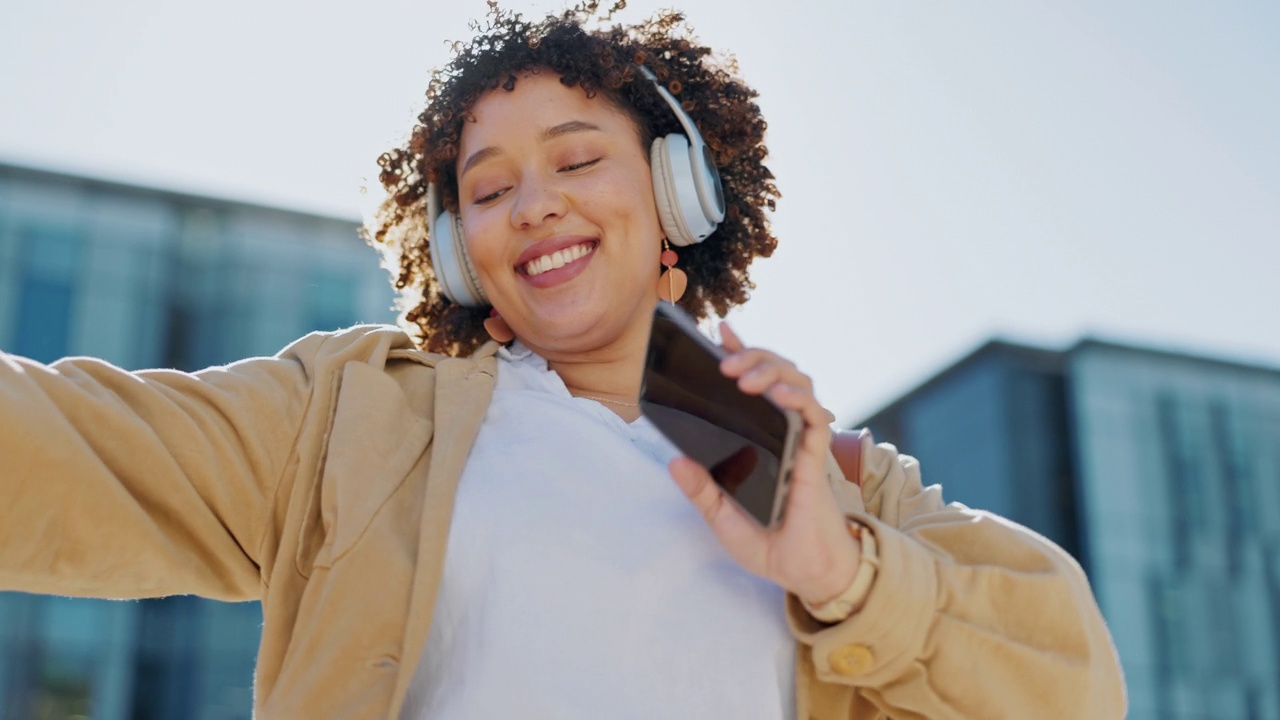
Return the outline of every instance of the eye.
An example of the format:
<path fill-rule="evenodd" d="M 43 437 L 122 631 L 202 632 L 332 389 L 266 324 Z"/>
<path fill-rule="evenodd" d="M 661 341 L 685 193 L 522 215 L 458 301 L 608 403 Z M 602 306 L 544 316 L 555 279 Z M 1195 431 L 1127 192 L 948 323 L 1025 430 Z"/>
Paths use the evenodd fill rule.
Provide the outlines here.
<path fill-rule="evenodd" d="M 505 193 L 506 189 L 505 188 L 493 192 L 473 200 L 473 204 L 481 205 L 495 201 Z"/>
<path fill-rule="evenodd" d="M 602 158 L 596 158 L 594 159 L 577 163 L 573 163 L 564 166 L 559 170 L 562 172 L 571 172 L 584 169 L 597 164 Z"/>

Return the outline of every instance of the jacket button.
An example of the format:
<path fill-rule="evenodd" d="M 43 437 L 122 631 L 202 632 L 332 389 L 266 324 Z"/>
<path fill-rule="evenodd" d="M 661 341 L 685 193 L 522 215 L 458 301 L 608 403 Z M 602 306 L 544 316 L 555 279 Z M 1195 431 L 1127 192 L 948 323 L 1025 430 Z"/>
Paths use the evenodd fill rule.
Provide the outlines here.
<path fill-rule="evenodd" d="M 873 668 L 875 658 L 872 652 L 866 645 L 854 644 L 842 647 L 832 651 L 828 654 L 828 663 L 832 670 L 837 674 L 848 677 L 860 677 L 870 672 Z"/>

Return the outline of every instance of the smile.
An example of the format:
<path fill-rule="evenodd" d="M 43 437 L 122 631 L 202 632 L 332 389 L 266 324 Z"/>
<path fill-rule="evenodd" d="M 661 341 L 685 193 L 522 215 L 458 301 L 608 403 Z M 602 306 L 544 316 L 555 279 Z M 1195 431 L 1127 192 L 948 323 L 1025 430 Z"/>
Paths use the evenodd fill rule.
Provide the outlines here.
<path fill-rule="evenodd" d="M 550 271 L 561 268 L 592 253 L 598 244 L 594 241 L 584 241 L 584 242 L 535 258 L 522 265 L 519 269 L 527 276 L 534 277 Z"/>

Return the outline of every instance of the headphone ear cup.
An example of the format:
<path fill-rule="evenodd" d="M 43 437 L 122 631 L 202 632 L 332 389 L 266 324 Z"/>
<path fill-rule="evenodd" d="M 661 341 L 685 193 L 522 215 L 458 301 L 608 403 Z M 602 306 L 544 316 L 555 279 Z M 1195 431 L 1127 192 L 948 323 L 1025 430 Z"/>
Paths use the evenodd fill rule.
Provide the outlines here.
<path fill-rule="evenodd" d="M 712 215 L 705 205 L 699 192 L 697 174 L 707 174 L 718 183 L 714 166 L 709 173 L 703 156 L 694 157 L 689 140 L 685 135 L 675 133 L 656 139 L 650 149 L 651 170 L 655 197 L 661 223 L 669 241 L 674 245 L 687 246 L 702 242 L 714 232 L 723 213 Z"/>
<path fill-rule="evenodd" d="M 467 252 L 459 218 L 443 209 L 436 187 L 432 186 L 428 188 L 428 216 L 430 223 L 429 245 L 431 262 L 442 294 L 457 304 L 470 307 L 480 307 L 490 304 Z"/>
<path fill-rule="evenodd" d="M 651 171 L 655 202 L 661 226 L 670 243 L 679 246 L 686 246 L 696 242 L 683 225 L 680 215 L 680 205 L 675 181 L 672 175 L 672 163 L 667 147 L 670 136 L 656 137 L 651 145 L 650 154 Z"/>
<path fill-rule="evenodd" d="M 460 259 L 470 297 L 469 301 L 461 304 L 473 307 L 482 307 L 490 304 L 468 252 L 459 216 L 446 212 L 445 216 L 451 222 L 452 232 L 456 248 L 456 254 Z"/>

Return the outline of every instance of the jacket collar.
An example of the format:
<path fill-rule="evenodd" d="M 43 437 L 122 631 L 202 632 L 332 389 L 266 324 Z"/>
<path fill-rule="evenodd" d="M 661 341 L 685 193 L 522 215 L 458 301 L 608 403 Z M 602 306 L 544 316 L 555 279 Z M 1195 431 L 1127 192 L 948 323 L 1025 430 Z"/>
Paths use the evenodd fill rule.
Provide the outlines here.
<path fill-rule="evenodd" d="M 452 358 L 446 355 L 424 351 L 415 347 L 396 349 L 389 352 L 389 357 L 399 359 L 406 359 L 430 367 L 435 367 L 447 360 L 453 359 L 482 361 L 495 356 L 502 345 L 490 339 L 476 349 L 471 355 L 464 358 Z"/>
<path fill-rule="evenodd" d="M 435 602 L 441 580 L 456 490 L 468 456 L 491 400 L 496 377 L 498 343 L 491 341 L 480 347 L 471 357 L 459 358 L 424 354 L 435 368 L 434 430 L 419 535 L 418 556 L 409 614 L 402 646 L 403 652 L 394 696 L 397 704 L 402 703 L 421 657 L 431 625 Z"/>

